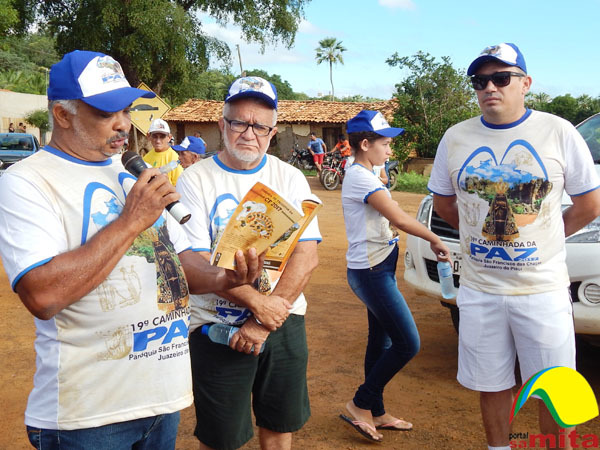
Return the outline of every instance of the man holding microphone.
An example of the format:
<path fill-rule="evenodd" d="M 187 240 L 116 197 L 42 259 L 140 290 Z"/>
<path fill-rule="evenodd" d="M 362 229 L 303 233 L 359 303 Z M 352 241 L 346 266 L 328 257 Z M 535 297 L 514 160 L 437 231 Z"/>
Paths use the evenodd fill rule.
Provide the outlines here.
<path fill-rule="evenodd" d="M 154 168 L 141 171 L 137 180 L 123 169 L 119 154 L 131 127 L 129 105 L 140 96 L 150 97 L 155 94 L 130 87 L 118 62 L 103 53 L 76 51 L 67 54 L 50 70 L 48 94 L 52 133 L 51 143 L 34 155 L 12 166 L 0 179 L 0 254 L 11 285 L 29 311 L 35 316 L 37 369 L 25 416 L 29 440 L 35 448 L 106 448 L 107 443 L 119 448 L 174 449 L 180 410 L 193 403 L 188 346 L 189 293 L 201 293 L 219 286 L 230 288 L 254 281 L 259 270 L 258 258 L 251 249 L 248 264 L 238 251 L 236 272 L 220 270 L 189 250 L 189 243 L 182 229 L 165 211 L 166 206 L 180 199 L 167 177 Z"/>

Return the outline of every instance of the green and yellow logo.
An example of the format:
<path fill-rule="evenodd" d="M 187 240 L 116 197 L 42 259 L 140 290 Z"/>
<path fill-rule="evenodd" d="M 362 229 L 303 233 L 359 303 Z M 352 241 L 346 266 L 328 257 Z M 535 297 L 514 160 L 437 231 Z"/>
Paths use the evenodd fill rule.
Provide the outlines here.
<path fill-rule="evenodd" d="M 542 399 L 558 425 L 564 428 L 575 426 L 588 421 L 599 415 L 598 404 L 593 391 L 585 378 L 574 369 L 560 366 L 556 366 L 541 371 L 532 376 L 520 389 L 513 404 L 510 417 L 511 423 L 518 412 L 532 395 L 536 395 Z"/>

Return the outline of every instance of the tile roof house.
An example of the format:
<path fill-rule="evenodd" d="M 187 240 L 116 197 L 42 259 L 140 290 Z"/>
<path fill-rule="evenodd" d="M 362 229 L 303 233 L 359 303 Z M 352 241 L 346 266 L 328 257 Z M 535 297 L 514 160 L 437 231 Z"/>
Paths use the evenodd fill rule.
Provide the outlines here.
<path fill-rule="evenodd" d="M 381 111 L 388 121 L 392 121 L 394 106 L 393 100 L 367 103 L 363 102 L 337 102 L 313 100 L 307 101 L 279 100 L 278 105 L 278 133 L 272 141 L 270 152 L 284 159 L 289 157 L 295 142 L 302 147 L 306 147 L 309 140 L 309 133 L 314 132 L 325 141 L 328 149 L 332 148 L 337 141 L 338 134 L 345 133 L 345 122 L 363 109 L 368 109 Z M 184 137 L 199 132 L 207 144 L 207 150 L 217 150 L 222 148 L 221 134 L 217 123 L 222 114 L 223 101 L 191 99 L 183 104 L 171 110 L 163 117 L 169 124 L 176 143 L 180 142 Z"/>

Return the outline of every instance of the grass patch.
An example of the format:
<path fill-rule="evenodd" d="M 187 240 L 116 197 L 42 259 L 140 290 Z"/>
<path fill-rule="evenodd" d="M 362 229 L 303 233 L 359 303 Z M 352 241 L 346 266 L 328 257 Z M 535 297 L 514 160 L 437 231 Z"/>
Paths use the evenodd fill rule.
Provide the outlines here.
<path fill-rule="evenodd" d="M 301 169 L 302 173 L 306 176 L 316 176 L 317 174 L 317 173 L 316 169 L 312 170 L 307 170 Z"/>
<path fill-rule="evenodd" d="M 397 182 L 396 191 L 400 191 L 417 193 L 428 194 L 427 184 L 429 180 L 429 176 L 424 176 L 413 171 L 409 172 L 398 173 Z"/>

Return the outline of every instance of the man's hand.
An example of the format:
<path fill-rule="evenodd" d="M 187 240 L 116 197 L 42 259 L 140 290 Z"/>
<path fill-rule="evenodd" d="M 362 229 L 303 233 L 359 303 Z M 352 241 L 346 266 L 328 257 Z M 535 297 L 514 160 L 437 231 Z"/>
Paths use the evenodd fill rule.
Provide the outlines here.
<path fill-rule="evenodd" d="M 167 205 L 180 199 L 180 194 L 176 192 L 174 187 L 166 176 L 160 173 L 159 169 L 154 168 L 150 168 L 143 171 L 127 196 L 125 205 L 119 219 L 134 224 L 138 233 L 153 225 L 164 210 Z"/>
<path fill-rule="evenodd" d="M 233 335 L 230 341 L 229 346 L 236 351 L 257 356 L 259 355 L 261 348 L 270 333 L 266 328 L 258 324 L 252 316 L 243 325 L 238 332 Z"/>
<path fill-rule="evenodd" d="M 238 250 L 235 255 L 236 266 L 235 270 L 226 270 L 227 283 L 230 284 L 228 288 L 232 288 L 246 284 L 252 284 L 258 277 L 261 273 L 266 252 L 264 252 L 258 256 L 255 248 L 250 248 L 248 251 L 248 259 L 246 260 L 242 251 Z"/>
<path fill-rule="evenodd" d="M 276 295 L 262 296 L 262 301 L 256 304 L 256 305 L 252 310 L 255 317 L 266 330 L 273 331 L 282 326 L 289 315 L 289 309 L 293 306 L 284 298 Z"/>

